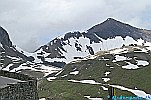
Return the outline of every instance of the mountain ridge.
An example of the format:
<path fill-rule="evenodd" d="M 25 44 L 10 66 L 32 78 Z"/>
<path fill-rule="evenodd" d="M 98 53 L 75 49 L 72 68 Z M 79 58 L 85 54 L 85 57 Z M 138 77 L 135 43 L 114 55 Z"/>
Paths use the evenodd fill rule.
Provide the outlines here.
<path fill-rule="evenodd" d="M 125 40 L 128 42 L 127 38 L 131 40 L 129 41 L 135 40 L 132 42 L 137 41 L 140 39 L 145 41 L 144 42 L 148 41 L 151 42 L 151 31 L 138 28 L 136 28 L 128 24 L 123 23 L 112 18 L 108 18 L 108 19 L 101 23 L 96 25 L 89 29 L 85 32 L 80 32 L 78 31 L 74 32 L 70 32 L 66 33 L 62 36 L 61 37 L 57 37 L 52 40 L 45 45 L 42 46 L 36 50 L 37 55 L 41 60 L 41 62 L 43 58 L 43 61 L 47 59 L 51 62 L 55 61 L 55 60 L 63 62 L 69 62 L 73 60 L 75 58 L 81 58 L 90 54 L 91 55 L 93 55 L 100 50 L 105 50 L 103 46 L 105 42 L 107 42 L 110 38 L 110 40 L 114 40 L 118 39 L 118 41 L 121 41 L 120 47 L 123 45 Z M 120 39 L 116 37 L 121 37 L 121 39 Z M 100 47 L 100 48 L 97 47 L 101 46 Z M 75 56 L 74 54 L 75 52 Z M 69 56 L 70 54 L 70 58 Z"/>
<path fill-rule="evenodd" d="M 104 51 L 122 47 L 124 45 L 137 44 L 139 41 L 139 44 L 143 44 L 145 41 L 150 39 L 151 38 L 150 31 L 146 30 L 142 30 L 123 23 L 110 18 L 108 19 L 102 23 L 91 28 L 86 31 L 88 32 L 78 32 L 80 31 L 74 32 L 69 32 L 60 37 L 57 37 L 48 43 L 44 45 L 43 45 L 33 53 L 29 53 L 22 51 L 24 50 L 19 49 L 13 45 L 10 47 L 5 46 L 6 49 L 5 49 L 8 62 L 5 64 L 4 69 L 9 71 L 10 70 L 15 71 L 26 70 L 24 66 L 26 65 L 30 67 L 26 68 L 32 70 L 37 70 L 38 72 L 39 67 L 41 68 L 47 66 L 48 68 L 53 66 L 57 67 L 62 68 L 68 63 L 81 59 L 87 59 L 87 56 L 95 56 L 96 53 L 100 51 Z M 130 32 L 129 34 L 124 34 L 125 32 L 124 32 L 126 29 L 126 32 Z M 14 58 L 12 57 L 16 57 L 17 61 L 13 60 Z M 8 35 L 8 40 L 10 40 L 9 37 Z M 14 64 L 11 64 L 15 62 L 15 67 Z M 139 30 L 144 31 L 144 33 Z M 109 34 L 112 33 L 114 34 Z"/>

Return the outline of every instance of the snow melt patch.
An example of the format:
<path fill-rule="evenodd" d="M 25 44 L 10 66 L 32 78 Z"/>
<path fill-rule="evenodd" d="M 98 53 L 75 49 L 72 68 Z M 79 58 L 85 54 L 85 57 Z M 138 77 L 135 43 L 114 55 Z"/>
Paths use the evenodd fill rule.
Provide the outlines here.
<path fill-rule="evenodd" d="M 90 100 L 104 100 L 101 98 L 92 98 L 89 96 L 83 96 L 86 98 Z"/>
<path fill-rule="evenodd" d="M 100 84 L 102 83 L 95 82 L 94 80 L 80 80 L 82 81 L 74 80 L 67 80 L 70 82 L 78 83 L 91 84 L 95 85 Z"/>
<path fill-rule="evenodd" d="M 106 72 L 104 73 L 106 77 L 107 76 L 111 73 L 109 72 Z"/>
<path fill-rule="evenodd" d="M 49 81 L 52 81 L 58 77 L 50 77 L 46 79 Z"/>
<path fill-rule="evenodd" d="M 57 76 L 63 72 L 63 70 L 62 70 L 58 72 L 55 76 Z"/>
<path fill-rule="evenodd" d="M 111 66 L 108 64 L 106 64 L 106 66 Z"/>
<path fill-rule="evenodd" d="M 145 66 L 149 65 L 149 62 L 141 60 L 137 60 L 137 65 L 141 65 Z"/>
<path fill-rule="evenodd" d="M 37 68 L 33 68 L 36 66 L 31 65 L 31 67 L 26 66 L 25 64 L 21 64 L 19 67 L 15 68 L 9 72 L 15 72 L 21 70 L 25 70 L 30 69 L 32 71 L 39 71 L 44 73 L 44 77 L 48 76 L 50 74 L 55 73 L 63 69 L 61 68 L 59 68 L 51 66 L 39 65 L 37 70 Z"/>
<path fill-rule="evenodd" d="M 21 64 L 19 67 L 15 68 L 9 72 L 15 72 L 20 70 L 24 70 L 29 69 L 35 71 L 39 71 L 37 69 L 30 67 L 26 66 L 25 64 Z"/>
<path fill-rule="evenodd" d="M 115 67 L 110 67 L 112 69 Z"/>
<path fill-rule="evenodd" d="M 125 90 L 131 92 L 137 96 L 144 98 L 149 97 L 151 97 L 151 94 L 148 94 L 141 90 L 135 90 L 127 88 L 122 86 L 116 85 L 109 85 L 112 87 L 119 88 L 117 89 Z M 150 98 L 150 100 L 151 100 L 151 99 Z"/>
<path fill-rule="evenodd" d="M 10 71 L 9 67 L 13 66 L 13 64 L 9 64 L 7 67 L 2 69 L 2 70 L 9 71 Z"/>
<path fill-rule="evenodd" d="M 143 45 L 146 46 L 147 49 L 150 50 L 151 50 L 151 43 L 149 42 L 147 42 Z"/>
<path fill-rule="evenodd" d="M 107 91 L 109 89 L 103 86 L 101 86 L 104 91 Z"/>
<path fill-rule="evenodd" d="M 126 57 L 117 55 L 115 56 L 116 58 L 115 57 L 116 61 L 122 61 L 128 59 Z"/>
<path fill-rule="evenodd" d="M 75 72 L 70 72 L 71 75 L 76 75 L 80 72 L 78 71 L 73 71 Z"/>
<path fill-rule="evenodd" d="M 105 82 L 107 82 L 111 79 L 109 78 L 103 78 L 101 79 Z"/>
<path fill-rule="evenodd" d="M 122 68 L 127 69 L 136 69 L 140 68 L 136 65 L 130 63 L 130 62 L 126 62 L 129 64 L 125 66 L 122 66 Z"/>
<path fill-rule="evenodd" d="M 42 99 L 38 99 L 41 100 L 47 100 L 44 98 L 40 98 Z"/>
<path fill-rule="evenodd" d="M 48 76 L 48 75 L 59 71 L 63 69 L 62 68 L 52 67 L 43 65 L 41 66 L 43 73 L 44 71 L 45 75 L 44 77 Z"/>
<path fill-rule="evenodd" d="M 77 40 L 73 38 L 70 38 L 69 41 L 70 41 L 70 45 L 64 45 L 63 48 L 68 52 L 64 52 L 63 57 L 64 55 L 66 57 L 65 62 L 67 63 L 71 63 L 69 62 L 74 61 L 77 60 L 73 58 L 76 57 L 84 57 L 88 55 L 89 55 L 88 51 L 86 51 L 87 47 L 86 49 L 86 45 L 89 45 L 90 44 L 90 40 L 87 38 L 81 37 Z M 81 47 L 81 51 L 77 51 L 75 47 L 75 43 L 77 43 L 81 45 L 80 49 Z"/>
<path fill-rule="evenodd" d="M 62 77 L 63 78 L 69 76 L 67 74 L 60 77 Z"/>

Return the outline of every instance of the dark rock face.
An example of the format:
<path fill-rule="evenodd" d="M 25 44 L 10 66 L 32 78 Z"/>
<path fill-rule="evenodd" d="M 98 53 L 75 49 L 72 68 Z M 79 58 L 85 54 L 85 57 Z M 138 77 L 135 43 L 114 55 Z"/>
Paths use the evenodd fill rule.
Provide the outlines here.
<path fill-rule="evenodd" d="M 12 46 L 12 42 L 10 41 L 9 36 L 6 30 L 4 30 L 1 26 L 0 28 L 0 42 L 2 45 L 6 45 L 10 47 Z"/>
<path fill-rule="evenodd" d="M 113 38 L 117 36 L 121 36 L 123 38 L 127 37 L 125 36 L 129 36 L 131 37 L 135 40 L 139 39 L 142 38 L 140 39 L 145 39 L 145 37 L 143 37 L 151 34 L 146 34 L 147 33 L 142 31 L 144 30 L 136 28 L 124 23 L 123 23 L 111 18 L 108 18 L 107 20 L 100 24 L 96 25 L 89 29 L 87 34 L 91 34 L 91 35 L 95 33 L 98 36 L 104 39 Z M 149 32 L 151 33 L 151 31 Z"/>
<path fill-rule="evenodd" d="M 66 33 L 63 40 L 68 40 L 70 38 L 75 38 L 80 39 L 78 38 L 82 36 L 82 32 L 81 34 L 78 30 L 78 32 L 75 32 L 71 33 L 73 32 Z"/>
<path fill-rule="evenodd" d="M 91 55 L 94 55 L 94 52 L 92 47 L 91 46 L 87 46 L 86 44 L 86 46 L 88 50 Z"/>

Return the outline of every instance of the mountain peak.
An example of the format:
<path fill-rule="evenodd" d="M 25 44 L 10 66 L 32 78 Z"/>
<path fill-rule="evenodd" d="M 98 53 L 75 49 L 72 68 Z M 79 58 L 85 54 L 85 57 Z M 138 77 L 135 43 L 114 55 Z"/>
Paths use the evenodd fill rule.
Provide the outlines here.
<path fill-rule="evenodd" d="M 12 46 L 12 42 L 11 42 L 8 34 L 6 30 L 0 26 L 0 43 L 3 45 Z"/>
<path fill-rule="evenodd" d="M 98 35 L 98 36 L 103 38 L 104 39 L 113 38 L 117 36 L 120 36 L 124 38 L 127 36 L 129 36 L 133 38 L 135 40 L 140 39 L 138 38 L 142 38 L 141 34 L 140 29 L 134 27 L 128 24 L 123 23 L 112 18 L 109 18 L 103 22 L 99 24 L 94 26 L 88 30 L 88 34 L 94 34 L 94 33 Z"/>
<path fill-rule="evenodd" d="M 107 18 L 107 21 L 112 21 L 110 20 L 117 21 L 113 18 Z"/>
<path fill-rule="evenodd" d="M 101 24 L 105 23 L 116 24 L 114 23 L 126 24 L 124 23 L 123 23 L 113 18 L 108 18 L 102 23 Z"/>

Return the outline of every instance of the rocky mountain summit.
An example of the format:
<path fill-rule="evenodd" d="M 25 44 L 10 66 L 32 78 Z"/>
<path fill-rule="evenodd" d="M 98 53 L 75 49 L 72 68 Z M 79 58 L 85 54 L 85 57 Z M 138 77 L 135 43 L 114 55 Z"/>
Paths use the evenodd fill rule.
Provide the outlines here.
<path fill-rule="evenodd" d="M 107 20 L 102 23 L 99 24 L 94 26 L 86 31 L 87 32 L 78 32 L 80 31 L 74 32 L 70 32 L 66 33 L 62 36 L 61 37 L 57 37 L 51 41 L 47 44 L 42 46 L 38 49 L 36 51 L 38 59 L 42 59 L 40 60 L 44 62 L 46 61 L 49 62 L 58 61 L 65 62 L 67 63 L 75 59 L 81 59 L 86 56 L 89 55 L 93 55 L 97 52 L 101 50 L 109 50 L 115 48 L 120 47 L 123 45 L 127 45 L 131 43 L 132 42 L 133 43 L 140 39 L 146 41 L 151 41 L 151 31 L 149 30 L 142 29 L 136 28 L 132 26 L 121 22 L 111 18 L 108 18 Z M 117 46 L 113 46 L 114 44 L 108 41 L 114 41 L 114 43 L 116 43 L 118 40 Z"/>

